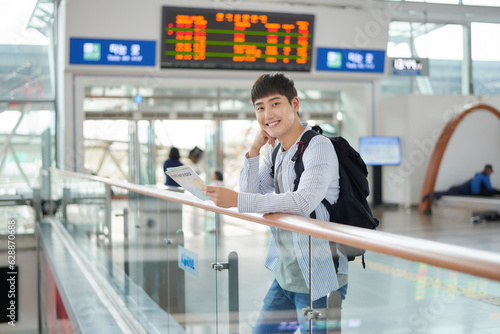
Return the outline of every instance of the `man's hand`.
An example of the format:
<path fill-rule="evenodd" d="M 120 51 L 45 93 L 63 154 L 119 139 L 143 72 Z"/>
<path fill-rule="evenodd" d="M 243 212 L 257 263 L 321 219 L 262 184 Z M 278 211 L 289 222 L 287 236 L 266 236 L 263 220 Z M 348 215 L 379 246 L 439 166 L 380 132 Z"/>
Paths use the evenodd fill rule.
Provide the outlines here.
<path fill-rule="evenodd" d="M 249 153 L 249 158 L 255 157 L 255 156 L 259 155 L 260 151 L 261 148 L 267 143 L 269 143 L 274 149 L 276 138 L 270 136 L 267 132 L 262 129 L 260 129 L 255 138 L 250 148 Z"/>
<path fill-rule="evenodd" d="M 206 194 L 217 206 L 225 208 L 237 207 L 237 203 L 238 193 L 232 190 L 223 187 L 213 186 L 207 186 L 202 189 L 206 192 Z"/>

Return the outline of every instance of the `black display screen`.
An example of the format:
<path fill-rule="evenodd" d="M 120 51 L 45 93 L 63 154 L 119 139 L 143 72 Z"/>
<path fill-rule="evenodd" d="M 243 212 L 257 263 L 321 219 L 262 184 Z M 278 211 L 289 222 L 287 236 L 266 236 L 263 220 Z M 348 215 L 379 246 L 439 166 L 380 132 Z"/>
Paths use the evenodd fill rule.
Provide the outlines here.
<path fill-rule="evenodd" d="M 186 68 L 268 70 L 291 71 L 310 71 L 312 55 L 314 15 L 247 11 L 234 11 L 210 9 L 173 7 L 165 6 L 163 10 L 161 52 L 161 68 Z"/>

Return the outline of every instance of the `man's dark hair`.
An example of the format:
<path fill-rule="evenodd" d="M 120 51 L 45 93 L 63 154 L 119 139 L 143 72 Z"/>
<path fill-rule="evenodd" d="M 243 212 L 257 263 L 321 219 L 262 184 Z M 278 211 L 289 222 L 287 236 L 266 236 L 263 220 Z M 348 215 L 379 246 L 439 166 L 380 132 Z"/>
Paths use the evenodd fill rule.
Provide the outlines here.
<path fill-rule="evenodd" d="M 251 100 L 254 105 L 256 100 L 272 95 L 279 94 L 284 96 L 292 103 L 293 98 L 297 96 L 297 91 L 294 85 L 294 81 L 287 75 L 281 72 L 274 72 L 260 75 L 253 85 L 251 92 Z"/>
<path fill-rule="evenodd" d="M 176 147 L 172 147 L 169 154 L 169 159 L 178 160 L 180 159 L 180 155 L 179 151 Z"/>

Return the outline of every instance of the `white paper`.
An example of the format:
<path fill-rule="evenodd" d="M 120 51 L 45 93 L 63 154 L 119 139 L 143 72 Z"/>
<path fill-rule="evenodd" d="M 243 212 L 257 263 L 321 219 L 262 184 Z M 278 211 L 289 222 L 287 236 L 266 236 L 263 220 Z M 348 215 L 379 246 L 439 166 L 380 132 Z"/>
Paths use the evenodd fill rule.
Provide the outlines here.
<path fill-rule="evenodd" d="M 204 182 L 194 170 L 189 166 L 179 166 L 181 167 L 168 168 L 165 173 L 169 176 L 182 187 L 186 190 L 190 192 L 197 197 L 203 200 L 209 200 L 209 197 L 202 191 L 202 187 L 206 185 Z"/>

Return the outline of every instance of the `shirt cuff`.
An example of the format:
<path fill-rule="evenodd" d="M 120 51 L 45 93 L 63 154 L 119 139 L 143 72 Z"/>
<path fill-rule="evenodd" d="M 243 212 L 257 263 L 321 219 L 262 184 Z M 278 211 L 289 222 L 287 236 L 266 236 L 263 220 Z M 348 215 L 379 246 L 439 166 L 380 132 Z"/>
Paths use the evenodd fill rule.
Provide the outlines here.
<path fill-rule="evenodd" d="M 252 210 L 253 204 L 253 195 L 255 194 L 240 192 L 238 194 L 238 200 L 237 207 L 238 205 L 238 210 L 240 213 L 253 212 Z"/>
<path fill-rule="evenodd" d="M 253 164 L 259 161 L 260 155 L 260 154 L 254 157 L 250 158 L 249 157 L 249 153 L 248 151 L 245 155 L 245 162 L 247 162 L 251 164 Z"/>

